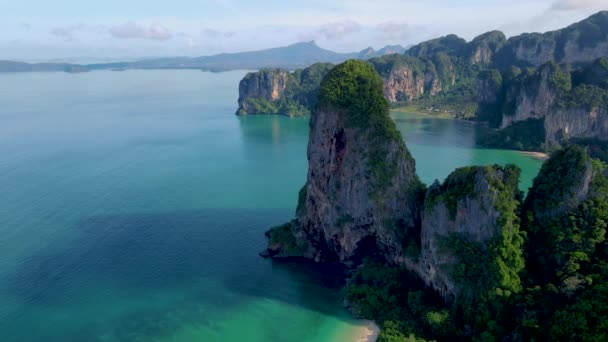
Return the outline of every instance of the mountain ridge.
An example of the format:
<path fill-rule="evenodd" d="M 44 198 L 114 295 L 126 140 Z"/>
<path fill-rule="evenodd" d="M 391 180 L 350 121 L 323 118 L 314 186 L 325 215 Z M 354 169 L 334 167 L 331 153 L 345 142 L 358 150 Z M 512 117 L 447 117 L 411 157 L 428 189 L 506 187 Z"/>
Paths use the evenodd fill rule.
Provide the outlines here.
<path fill-rule="evenodd" d="M 225 71 L 241 69 L 255 69 L 274 68 L 295 69 L 309 66 L 315 63 L 339 63 L 349 59 L 367 59 L 393 53 L 403 53 L 406 49 L 399 45 L 388 45 L 376 51 L 371 47 L 358 52 L 346 53 L 335 52 L 318 46 L 314 41 L 298 42 L 285 46 L 266 49 L 233 53 L 223 53 L 205 56 L 193 57 L 168 57 L 144 59 L 138 61 L 128 62 L 97 63 L 89 64 L 61 63 L 29 63 L 14 61 L 0 60 L 0 72 L 54 71 L 79 72 L 97 70 L 120 69 L 199 69 L 209 71 Z"/>

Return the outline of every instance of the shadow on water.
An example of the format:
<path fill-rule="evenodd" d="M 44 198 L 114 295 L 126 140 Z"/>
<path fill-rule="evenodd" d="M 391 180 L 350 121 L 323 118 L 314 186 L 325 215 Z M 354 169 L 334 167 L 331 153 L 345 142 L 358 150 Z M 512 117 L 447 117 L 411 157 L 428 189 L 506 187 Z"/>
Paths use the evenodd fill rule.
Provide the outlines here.
<path fill-rule="evenodd" d="M 456 147 L 471 148 L 476 146 L 477 136 L 488 129 L 483 126 L 472 122 L 458 120 L 435 118 L 424 116 L 405 117 L 397 113 L 393 118 L 397 126 L 402 133 L 406 143 L 411 143 L 429 146 L 451 146 Z"/>
<path fill-rule="evenodd" d="M 154 301 L 155 296 L 164 292 L 179 293 L 180 297 L 170 301 L 170 305 L 149 306 L 113 315 L 111 320 L 70 326 L 71 331 L 49 333 L 44 336 L 81 336 L 89 340 L 105 331 L 120 340 L 137 340 L 138 338 L 168 336 L 185 323 L 203 325 L 211 329 L 222 316 L 256 298 L 267 298 L 340 318 L 340 313 L 338 288 L 344 277 L 333 269 L 306 264 L 278 263 L 263 259 L 256 254 L 265 247 L 264 230 L 289 218 L 292 214 L 291 210 L 210 209 L 157 214 L 111 215 L 92 217 L 76 225 L 72 240 L 53 244 L 26 259 L 0 282 L 0 293 L 4 291 L 21 303 L 18 311 L 0 320 L 11 323 L 12 327 L 0 327 L 4 331 L 15 329 L 15 325 L 31 326 L 37 322 L 27 321 L 27 310 L 44 308 L 60 313 L 66 306 L 95 305 L 88 292 L 94 292 L 93 297 L 110 292 L 109 297 L 100 297 L 112 302 L 117 297 Z"/>

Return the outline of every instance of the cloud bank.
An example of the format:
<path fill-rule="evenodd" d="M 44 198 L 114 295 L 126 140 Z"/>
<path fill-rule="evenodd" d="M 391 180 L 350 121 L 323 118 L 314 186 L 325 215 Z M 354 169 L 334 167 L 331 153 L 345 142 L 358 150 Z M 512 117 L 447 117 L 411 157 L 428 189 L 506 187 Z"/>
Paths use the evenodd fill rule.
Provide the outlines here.
<path fill-rule="evenodd" d="M 122 25 L 112 26 L 109 31 L 112 36 L 119 39 L 144 39 L 162 41 L 169 40 L 172 36 L 171 32 L 165 27 L 159 24 L 152 24 L 148 26 L 141 25 L 131 21 L 123 24 Z"/>

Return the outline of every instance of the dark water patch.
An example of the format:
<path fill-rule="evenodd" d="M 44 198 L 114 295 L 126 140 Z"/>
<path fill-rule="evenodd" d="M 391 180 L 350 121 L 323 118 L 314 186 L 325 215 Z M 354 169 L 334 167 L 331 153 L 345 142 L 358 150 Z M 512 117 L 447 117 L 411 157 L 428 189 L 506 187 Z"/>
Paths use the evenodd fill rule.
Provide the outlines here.
<path fill-rule="evenodd" d="M 28 312 L 64 312 L 70 306 L 95 306 L 94 300 L 106 298 L 119 304 L 125 297 L 151 303 L 142 306 L 134 305 L 128 310 L 110 307 L 110 318 L 100 319 L 89 318 L 84 322 L 61 329 L 39 327 L 37 333 L 54 340 L 69 337 L 76 340 L 95 340 L 142 341 L 171 335 L 184 325 L 204 325 L 205 329 L 213 329 L 221 319 L 257 298 L 267 298 L 339 318 L 349 319 L 347 315 L 341 316 L 339 290 L 345 277 L 340 268 L 302 263 L 279 263 L 263 259 L 256 254 L 265 246 L 263 231 L 292 214 L 290 210 L 254 210 L 211 209 L 158 214 L 104 215 L 89 218 L 78 223 L 74 230 L 74 238 L 57 245 L 51 245 L 25 259 L 0 282 L 0 290 L 19 301 L 19 311 L 0 318 L 0 331 L 11 332 L 12 336 L 22 336 L 20 328 L 33 323 Z M 184 294 L 159 306 L 153 305 L 156 296 L 167 292 Z"/>

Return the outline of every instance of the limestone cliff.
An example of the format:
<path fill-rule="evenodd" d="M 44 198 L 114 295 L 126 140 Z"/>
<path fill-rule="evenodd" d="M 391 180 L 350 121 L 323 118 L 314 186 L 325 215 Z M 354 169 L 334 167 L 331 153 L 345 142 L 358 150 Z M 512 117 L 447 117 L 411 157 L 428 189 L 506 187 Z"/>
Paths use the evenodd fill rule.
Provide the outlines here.
<path fill-rule="evenodd" d="M 505 34 L 499 31 L 492 31 L 483 34 L 473 39 L 468 45 L 468 59 L 471 64 L 487 65 L 491 64 L 494 59 L 495 54 L 506 44 L 507 40 Z"/>
<path fill-rule="evenodd" d="M 513 260 L 521 258 L 521 254 L 509 256 L 496 254 L 489 246 L 497 248 L 504 243 L 522 239 L 519 233 L 519 224 L 513 212 L 518 204 L 518 192 L 517 185 L 520 170 L 513 166 L 505 167 L 489 166 L 487 167 L 470 167 L 459 169 L 449 175 L 443 184 L 436 183 L 427 190 L 422 218 L 421 235 L 421 251 L 419 263 L 414 269 L 425 282 L 446 297 L 457 297 L 464 291 L 475 290 L 464 288 L 469 284 L 458 269 L 474 267 L 483 268 L 499 259 L 507 265 L 507 273 L 500 276 L 517 278 L 522 266 Z M 462 255 L 465 246 L 479 250 L 478 255 L 487 257 L 476 260 L 477 265 L 470 265 L 471 261 Z M 497 279 L 490 281 L 494 284 L 487 284 L 489 288 L 502 288 L 503 284 L 513 280 Z"/>
<path fill-rule="evenodd" d="M 307 157 L 309 162 L 308 180 L 300 195 L 296 221 L 291 229 L 301 255 L 319 261 L 338 261 L 348 266 L 358 265 L 363 257 L 375 250 L 394 260 L 404 254 L 404 243 L 409 235 L 415 234 L 418 217 L 416 201 L 423 187 L 415 174 L 415 164 L 394 124 L 388 115 L 388 104 L 382 95 L 382 80 L 368 63 L 348 61 L 333 69 L 323 81 L 317 109 L 312 115 Z M 272 256 L 282 256 L 286 254 L 281 245 L 269 244 L 268 254 Z M 275 235 L 276 228 L 268 234 Z"/>
<path fill-rule="evenodd" d="M 555 62 L 561 64 L 583 64 L 590 63 L 598 58 L 608 56 L 608 11 L 601 11 L 591 17 L 562 29 L 544 33 L 526 33 L 515 37 L 511 37 L 496 57 L 495 64 L 504 66 L 514 64 L 521 66 L 539 66 L 548 62 Z"/>
<path fill-rule="evenodd" d="M 334 65 L 327 63 L 318 63 L 303 69 L 298 69 L 291 73 L 281 69 L 263 70 L 256 72 L 248 73 L 241 81 L 239 85 L 239 108 L 236 113 L 240 115 L 253 114 L 278 114 L 292 116 L 309 114 L 315 105 L 321 80 Z"/>
<path fill-rule="evenodd" d="M 389 102 L 394 103 L 414 100 L 418 99 L 424 95 L 429 95 L 433 96 L 438 94 L 442 89 L 441 83 L 436 74 L 431 72 L 421 72 L 416 70 L 410 66 L 406 65 L 398 65 L 391 69 L 389 73 L 383 77 L 384 82 L 383 89 L 384 96 Z"/>
<path fill-rule="evenodd" d="M 544 164 L 527 197 L 523 210 L 523 222 L 530 240 L 535 242 L 527 245 L 529 276 L 536 280 L 542 286 L 548 286 L 558 292 L 571 296 L 577 289 L 592 281 L 579 272 L 588 268 L 598 245 L 605 238 L 607 213 L 605 202 L 608 195 L 608 181 L 604 175 L 605 170 L 603 165 L 591 159 L 583 147 L 571 146 L 553 154 L 551 158 Z"/>
<path fill-rule="evenodd" d="M 538 71 L 531 75 L 524 75 L 512 83 L 507 91 L 504 108 L 503 109 L 504 113 L 502 119 L 501 128 L 505 128 L 515 122 L 522 121 L 532 118 L 537 119 L 546 117 L 554 105 L 558 92 L 557 85 L 553 81 L 559 77 L 564 77 L 564 73 L 558 65 L 553 63 L 549 63 L 540 67 Z"/>
<path fill-rule="evenodd" d="M 519 133 L 529 134 L 529 128 L 540 122 L 542 126 L 541 131 L 533 132 L 535 142 L 539 136 L 540 141 L 534 149 L 549 149 L 562 144 L 572 139 L 588 138 L 602 140 L 606 140 L 608 129 L 608 84 L 603 76 L 608 74 L 608 59 L 599 59 L 590 65 L 571 72 L 555 63 L 547 63 L 534 70 L 519 71 L 519 75 L 507 77 L 507 82 L 501 81 L 502 87 L 497 87 L 499 75 L 479 77 L 479 94 L 480 108 L 486 108 L 486 112 L 500 113 L 500 116 L 489 116 L 486 120 L 491 123 L 500 120 L 501 134 L 505 135 L 504 140 L 516 141 L 531 142 L 533 137 L 518 136 Z"/>
<path fill-rule="evenodd" d="M 239 88 L 239 96 L 238 103 L 239 105 L 238 114 L 257 114 L 259 109 L 250 99 L 255 99 L 263 101 L 272 102 L 279 100 L 293 77 L 288 71 L 280 69 L 268 69 L 253 73 L 249 73 L 240 81 Z"/>

